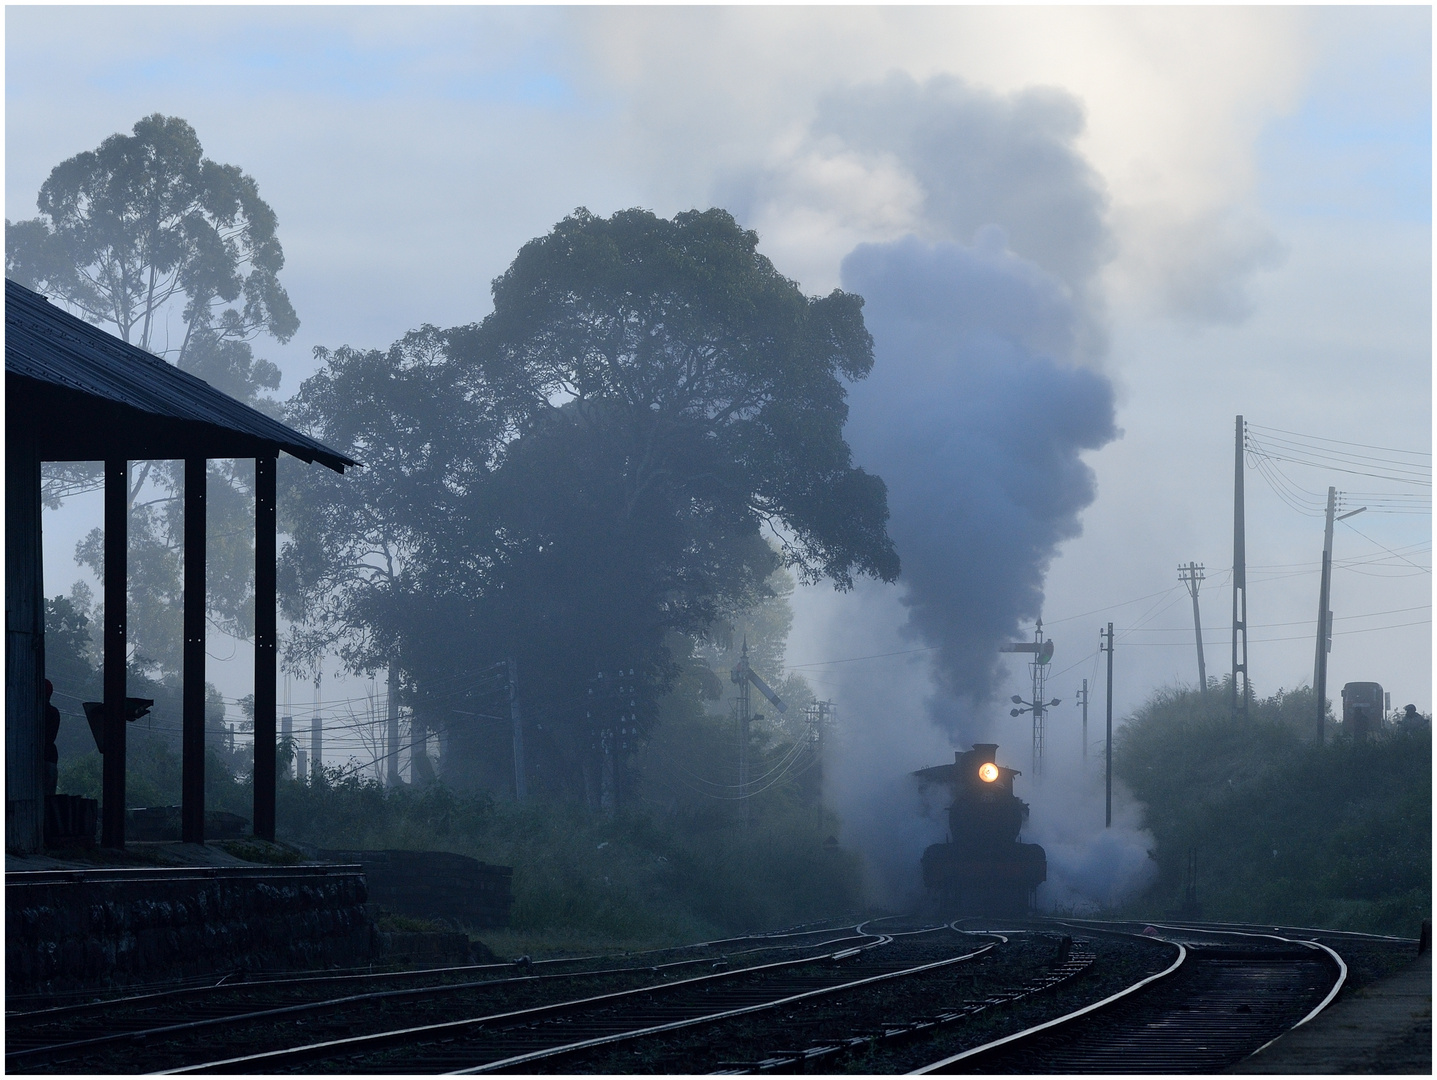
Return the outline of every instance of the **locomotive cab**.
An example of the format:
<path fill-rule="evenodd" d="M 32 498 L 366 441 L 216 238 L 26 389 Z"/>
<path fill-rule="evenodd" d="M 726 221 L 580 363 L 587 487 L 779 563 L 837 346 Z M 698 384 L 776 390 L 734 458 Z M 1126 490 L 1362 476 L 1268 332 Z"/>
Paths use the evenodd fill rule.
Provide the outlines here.
<path fill-rule="evenodd" d="M 1022 915 L 1028 911 L 1035 888 L 1046 879 L 1046 854 L 1039 845 L 1020 843 L 1018 837 L 1029 811 L 1027 805 L 1013 793 L 1013 779 L 1021 773 L 996 764 L 997 744 L 975 744 L 969 752 L 955 752 L 955 763 L 922 770 L 914 774 L 921 783 L 945 786 L 953 799 L 948 809 L 949 840 L 929 847 L 921 858 L 925 885 L 937 907 L 946 913 L 981 915 Z"/>

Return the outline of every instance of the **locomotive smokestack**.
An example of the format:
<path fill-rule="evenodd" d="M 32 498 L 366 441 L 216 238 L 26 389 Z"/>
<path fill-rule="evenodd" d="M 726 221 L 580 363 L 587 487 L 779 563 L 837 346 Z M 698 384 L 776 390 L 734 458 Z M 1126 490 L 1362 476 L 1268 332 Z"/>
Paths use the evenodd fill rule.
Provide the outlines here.
<path fill-rule="evenodd" d="M 985 763 L 996 763 L 996 752 L 998 748 L 998 744 L 977 743 L 973 745 L 972 752 L 976 754 L 980 764 Z"/>

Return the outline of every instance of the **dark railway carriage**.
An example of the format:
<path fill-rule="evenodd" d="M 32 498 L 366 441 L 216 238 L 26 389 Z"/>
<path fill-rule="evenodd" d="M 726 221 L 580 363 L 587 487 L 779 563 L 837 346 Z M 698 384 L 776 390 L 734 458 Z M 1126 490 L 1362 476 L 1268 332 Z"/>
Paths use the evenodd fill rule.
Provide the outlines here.
<path fill-rule="evenodd" d="M 997 744 L 975 744 L 971 751 L 955 753 L 955 763 L 921 770 L 913 774 L 923 783 L 943 786 L 951 794 L 948 841 L 928 847 L 922 857 L 923 880 L 933 901 L 943 913 L 970 915 L 1024 915 L 1031 907 L 1034 891 L 1046 878 L 1046 857 L 1042 846 L 1018 842 L 1019 833 L 1028 815 L 1028 805 L 1013 794 L 1013 779 L 1019 772 L 995 764 Z"/>

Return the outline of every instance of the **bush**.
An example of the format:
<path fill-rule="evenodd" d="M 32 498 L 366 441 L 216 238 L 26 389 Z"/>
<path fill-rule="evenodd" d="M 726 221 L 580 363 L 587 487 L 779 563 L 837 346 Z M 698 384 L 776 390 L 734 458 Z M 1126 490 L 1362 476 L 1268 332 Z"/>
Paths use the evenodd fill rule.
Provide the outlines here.
<path fill-rule="evenodd" d="M 852 855 L 824 843 L 835 823 L 812 809 L 772 804 L 746 828 L 735 821 L 717 825 L 635 808 L 608 817 L 574 803 L 497 801 L 488 794 L 456 794 L 440 784 L 422 788 L 385 789 L 373 781 L 327 771 L 305 784 L 280 776 L 277 803 L 279 838 L 323 848 L 447 850 L 514 868 L 511 928 L 517 931 L 581 931 L 624 940 L 691 940 L 735 931 L 795 923 L 848 912 L 859 906 L 859 866 Z"/>
<path fill-rule="evenodd" d="M 1143 904 L 1144 913 L 1164 913 L 1182 898 L 1188 851 L 1198 852 L 1198 897 L 1205 917 L 1243 921 L 1276 922 L 1414 935 L 1431 907 L 1431 730 L 1390 730 L 1373 740 L 1356 740 L 1339 734 L 1323 744 L 1315 741 L 1314 696 L 1306 689 L 1254 702 L 1247 721 L 1231 718 L 1222 693 L 1204 700 L 1193 690 L 1166 690 L 1154 696 L 1120 731 L 1115 743 L 1114 772 L 1146 806 L 1146 824 L 1157 839 L 1158 882 Z"/>

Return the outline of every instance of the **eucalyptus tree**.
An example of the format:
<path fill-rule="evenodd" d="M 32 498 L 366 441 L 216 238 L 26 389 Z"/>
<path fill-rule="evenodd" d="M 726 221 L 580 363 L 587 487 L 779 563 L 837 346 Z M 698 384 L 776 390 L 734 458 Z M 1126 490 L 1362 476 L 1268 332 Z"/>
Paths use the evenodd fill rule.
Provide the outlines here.
<path fill-rule="evenodd" d="M 6 274 L 99 326 L 111 327 L 120 338 L 165 358 L 248 403 L 274 410 L 264 392 L 278 389 L 281 374 L 273 364 L 253 356 L 251 340 L 262 334 L 287 342 L 298 329 L 298 318 L 278 275 L 285 262 L 273 209 L 260 197 L 256 181 L 238 167 L 206 159 L 195 130 L 183 119 L 155 114 L 137 121 L 130 134 L 118 133 L 57 165 L 39 190 L 37 218 L 6 224 Z M 156 669 L 173 670 L 178 666 L 178 606 L 182 515 L 178 510 L 182 471 L 170 463 L 144 462 L 131 477 L 134 642 Z M 227 631 L 245 637 L 252 628 L 252 543 L 245 527 L 252 501 L 252 465 L 213 461 L 208 485 L 212 528 L 207 553 L 211 615 Z M 46 469 L 45 495 L 51 506 L 64 496 L 99 487 L 98 469 L 89 463 L 51 464 Z M 99 572 L 100 540 L 97 532 L 80 543 L 76 558 Z"/>
<path fill-rule="evenodd" d="M 121 339 L 182 364 L 193 339 L 209 335 L 221 340 L 247 340 L 262 332 L 286 342 L 298 328 L 298 319 L 278 276 L 284 262 L 274 211 L 260 198 L 256 182 L 237 167 L 205 158 L 195 130 L 183 119 L 155 114 L 136 122 L 131 135 L 118 134 L 56 166 L 38 192 L 38 218 L 7 224 L 6 275 L 57 300 L 95 324 L 114 326 Z"/>

